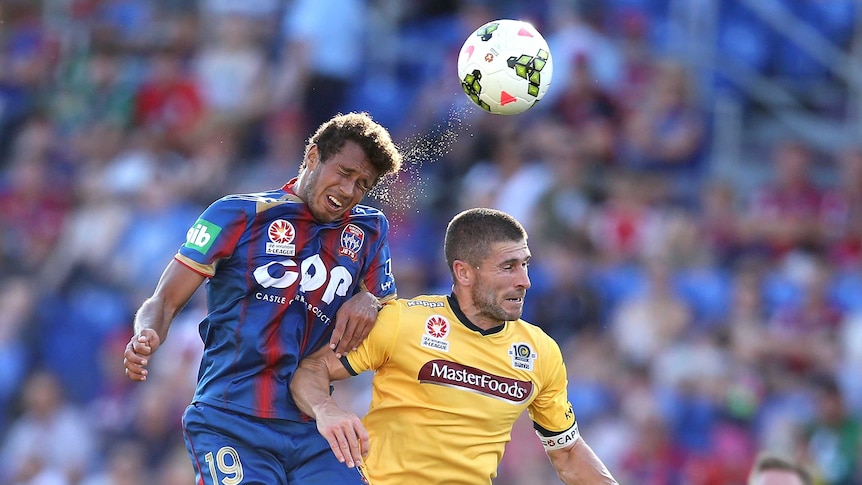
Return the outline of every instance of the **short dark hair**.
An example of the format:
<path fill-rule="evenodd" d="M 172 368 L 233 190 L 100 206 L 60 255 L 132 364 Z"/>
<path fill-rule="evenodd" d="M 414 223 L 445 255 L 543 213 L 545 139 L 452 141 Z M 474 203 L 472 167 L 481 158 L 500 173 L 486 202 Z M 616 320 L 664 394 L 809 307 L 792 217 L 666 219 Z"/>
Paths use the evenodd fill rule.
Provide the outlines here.
<path fill-rule="evenodd" d="M 451 272 L 453 268 L 454 261 L 461 260 L 473 265 L 478 265 L 489 255 L 492 245 L 499 242 L 527 240 L 527 234 L 523 226 L 512 216 L 499 210 L 487 208 L 472 208 L 459 213 L 449 223 L 445 234 L 444 247 L 445 258 Z"/>
<path fill-rule="evenodd" d="M 361 148 L 378 174 L 375 184 L 388 175 L 400 170 L 402 158 L 387 129 L 373 120 L 367 112 L 352 112 L 345 114 L 338 114 L 320 126 L 313 135 L 309 138 L 305 148 L 305 156 L 313 145 L 317 146 L 320 161 L 324 163 L 341 150 L 347 140 L 357 143 Z M 304 158 L 300 169 L 306 165 Z"/>
<path fill-rule="evenodd" d="M 768 452 L 762 452 L 757 457 L 751 471 L 749 482 L 752 483 L 754 479 L 762 472 L 773 470 L 787 471 L 796 474 L 805 485 L 813 485 L 813 479 L 809 471 L 803 466 L 798 464 L 791 460 L 776 454 Z"/>

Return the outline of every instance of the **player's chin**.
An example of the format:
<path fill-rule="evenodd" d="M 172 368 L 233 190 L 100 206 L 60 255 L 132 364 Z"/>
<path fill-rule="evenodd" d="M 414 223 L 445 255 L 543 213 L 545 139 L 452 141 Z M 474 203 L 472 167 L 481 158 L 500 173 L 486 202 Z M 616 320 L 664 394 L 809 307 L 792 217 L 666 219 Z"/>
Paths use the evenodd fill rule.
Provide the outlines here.
<path fill-rule="evenodd" d="M 334 210 L 322 210 L 318 209 L 311 212 L 313 216 L 318 222 L 323 223 L 328 223 L 333 222 L 339 219 L 343 215 L 345 211 L 341 210 L 336 211 Z"/>
<path fill-rule="evenodd" d="M 508 299 L 505 299 L 502 306 L 504 311 L 507 315 L 507 320 L 512 320 L 520 318 L 523 312 L 523 306 L 524 302 L 523 298 L 512 298 Z"/>

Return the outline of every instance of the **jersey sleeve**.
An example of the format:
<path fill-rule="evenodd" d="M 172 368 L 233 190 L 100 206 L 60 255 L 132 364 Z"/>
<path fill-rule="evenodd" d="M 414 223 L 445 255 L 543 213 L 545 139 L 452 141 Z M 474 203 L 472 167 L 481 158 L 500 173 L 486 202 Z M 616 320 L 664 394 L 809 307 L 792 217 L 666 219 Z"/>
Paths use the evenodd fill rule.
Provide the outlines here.
<path fill-rule="evenodd" d="M 576 419 L 571 404 L 568 399 L 567 388 L 568 384 L 566 370 L 559 347 L 554 341 L 549 339 L 550 343 L 547 348 L 542 368 L 544 374 L 542 378 L 544 383 L 539 394 L 529 407 L 529 415 L 533 422 L 534 428 L 546 451 L 566 448 L 574 444 L 580 436 Z"/>
<path fill-rule="evenodd" d="M 380 226 L 379 241 L 376 250 L 371 256 L 369 265 L 361 283 L 361 288 L 376 296 L 382 303 L 396 298 L 397 294 L 394 275 L 393 276 L 391 265 L 391 258 L 388 235 L 389 231 L 389 224 L 387 219 L 381 213 L 379 218 Z"/>
<path fill-rule="evenodd" d="M 390 359 L 400 330 L 401 306 L 395 300 L 386 304 L 379 313 L 375 324 L 368 336 L 357 349 L 352 351 L 341 357 L 341 362 L 350 373 L 354 376 L 368 370 L 375 370 L 381 367 Z"/>
<path fill-rule="evenodd" d="M 175 258 L 192 269 L 205 276 L 212 277 L 215 273 L 216 264 L 221 260 L 231 256 L 247 224 L 248 219 L 245 208 L 240 199 L 227 197 L 218 200 L 210 205 L 197 219 L 187 232 L 185 243 L 181 246 Z"/>

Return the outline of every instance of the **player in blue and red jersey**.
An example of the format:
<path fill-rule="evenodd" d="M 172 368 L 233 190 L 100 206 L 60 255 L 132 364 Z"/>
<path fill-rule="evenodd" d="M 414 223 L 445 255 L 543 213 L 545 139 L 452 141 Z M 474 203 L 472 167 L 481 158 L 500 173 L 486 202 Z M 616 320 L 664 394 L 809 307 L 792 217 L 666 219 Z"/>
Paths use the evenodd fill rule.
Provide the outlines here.
<path fill-rule="evenodd" d="M 381 303 L 396 297 L 387 237 L 389 224 L 382 212 L 358 203 L 382 178 L 400 169 L 401 157 L 388 132 L 363 112 L 337 116 L 320 126 L 308 142 L 298 176 L 276 191 L 225 196 L 208 207 L 188 230 L 186 241 L 166 268 L 152 296 L 144 302 L 135 316 L 134 336 L 124 350 L 126 374 L 135 381 L 146 381 L 148 361 L 164 340 L 173 319 L 205 280 L 208 312 L 198 328 L 204 345 L 196 392 L 183 417 L 184 438 L 200 485 L 227 483 L 294 484 L 362 483 L 358 472 L 339 465 L 313 423 L 295 405 L 287 387 L 300 360 L 327 343 L 339 355 L 356 347 L 372 328 Z"/>

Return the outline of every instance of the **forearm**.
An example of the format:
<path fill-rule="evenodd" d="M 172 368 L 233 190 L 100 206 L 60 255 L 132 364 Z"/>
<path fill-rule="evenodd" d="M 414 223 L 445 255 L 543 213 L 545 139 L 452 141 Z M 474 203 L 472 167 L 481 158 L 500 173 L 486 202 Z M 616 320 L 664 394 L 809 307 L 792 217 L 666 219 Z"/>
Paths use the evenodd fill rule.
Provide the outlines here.
<path fill-rule="evenodd" d="M 165 341 L 170 324 L 175 316 L 179 309 L 169 307 L 164 299 L 158 295 L 154 295 L 146 300 L 141 306 L 135 316 L 134 323 L 134 332 L 138 334 L 145 329 L 152 329 L 157 333 L 161 342 Z"/>
<path fill-rule="evenodd" d="M 617 482 L 603 463 L 581 437 L 573 446 L 567 449 L 553 451 L 547 454 L 560 479 L 567 485 L 617 485 Z"/>
<path fill-rule="evenodd" d="M 336 405 L 330 394 L 330 377 L 328 369 L 322 360 L 311 357 L 302 361 L 295 372 L 290 385 L 290 390 L 296 404 L 301 411 L 316 420 L 325 407 Z"/>
<path fill-rule="evenodd" d="M 316 421 L 317 429 L 326 440 L 338 461 L 352 468 L 363 460 L 369 449 L 369 437 L 359 417 L 348 411 L 341 410 L 330 395 L 330 380 L 346 378 L 350 375 L 332 351 L 325 346 L 302 361 L 295 372 L 290 385 L 290 391 L 298 408 Z"/>
<path fill-rule="evenodd" d="M 172 321 L 187 303 L 204 280 L 204 276 L 197 273 L 176 260 L 172 260 L 165 269 L 153 295 L 144 302 L 136 313 L 134 323 L 134 330 L 137 335 L 144 329 L 151 329 L 157 333 L 161 341 L 165 339 Z"/>

